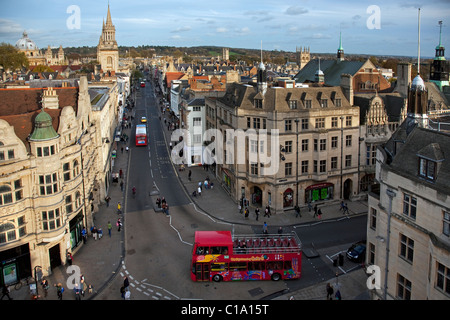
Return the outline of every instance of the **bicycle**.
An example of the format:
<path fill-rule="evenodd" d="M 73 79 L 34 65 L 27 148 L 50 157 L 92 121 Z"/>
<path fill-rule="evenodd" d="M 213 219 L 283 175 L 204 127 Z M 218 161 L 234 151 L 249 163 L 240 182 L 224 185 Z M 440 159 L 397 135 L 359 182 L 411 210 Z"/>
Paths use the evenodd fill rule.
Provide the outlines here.
<path fill-rule="evenodd" d="M 19 290 L 22 286 L 23 285 L 29 286 L 28 285 L 35 282 L 35 279 L 31 276 L 30 276 L 24 279 L 19 280 L 15 285 L 15 290 Z"/>

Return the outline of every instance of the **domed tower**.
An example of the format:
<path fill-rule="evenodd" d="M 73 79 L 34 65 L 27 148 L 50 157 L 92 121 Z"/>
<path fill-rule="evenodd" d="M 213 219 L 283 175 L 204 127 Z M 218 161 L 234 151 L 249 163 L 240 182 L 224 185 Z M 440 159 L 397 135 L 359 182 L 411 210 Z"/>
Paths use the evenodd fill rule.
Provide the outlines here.
<path fill-rule="evenodd" d="M 42 110 L 36 117 L 34 121 L 34 132 L 30 135 L 29 140 L 32 141 L 45 141 L 53 139 L 59 137 L 59 135 L 53 127 L 52 123 L 52 119 L 49 114 Z"/>
<path fill-rule="evenodd" d="M 264 65 L 263 61 L 262 52 L 262 44 L 261 46 L 261 61 L 258 68 L 257 73 L 257 91 L 263 95 L 265 95 L 268 86 L 267 81 L 267 72 Z"/>
<path fill-rule="evenodd" d="M 21 39 L 20 39 L 16 42 L 15 47 L 21 52 L 25 53 L 25 54 L 29 61 L 30 66 L 34 66 L 40 64 L 45 64 L 45 58 L 41 53 L 35 42 L 29 38 L 27 33 L 28 32 L 24 31 Z"/>
<path fill-rule="evenodd" d="M 420 10 L 419 8 L 418 47 L 418 74 L 413 80 L 408 90 L 407 113 L 407 120 L 410 125 L 416 124 L 422 127 L 428 127 L 427 103 L 428 103 L 428 92 L 424 82 L 420 74 Z"/>

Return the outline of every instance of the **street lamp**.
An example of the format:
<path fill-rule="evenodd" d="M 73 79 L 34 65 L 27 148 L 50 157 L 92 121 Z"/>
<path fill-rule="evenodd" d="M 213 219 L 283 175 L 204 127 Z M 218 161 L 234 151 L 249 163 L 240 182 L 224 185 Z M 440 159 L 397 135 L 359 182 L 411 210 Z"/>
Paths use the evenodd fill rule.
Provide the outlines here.
<path fill-rule="evenodd" d="M 298 136 L 299 134 L 298 129 L 299 119 L 295 119 L 296 127 L 296 205 L 298 208 L 299 188 L 298 169 L 299 165 L 298 164 L 299 161 L 298 156 Z"/>

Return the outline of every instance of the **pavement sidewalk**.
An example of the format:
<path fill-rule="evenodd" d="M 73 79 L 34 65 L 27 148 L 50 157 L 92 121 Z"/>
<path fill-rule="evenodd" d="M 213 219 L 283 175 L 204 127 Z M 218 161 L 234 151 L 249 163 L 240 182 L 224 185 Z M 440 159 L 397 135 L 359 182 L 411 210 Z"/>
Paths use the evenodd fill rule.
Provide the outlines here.
<path fill-rule="evenodd" d="M 208 189 L 203 188 L 202 196 L 190 197 L 198 208 L 217 219 L 236 224 L 244 224 L 260 226 L 267 220 L 270 233 L 276 233 L 279 226 L 290 226 L 302 224 L 314 224 L 329 220 L 348 219 L 355 216 L 367 214 L 367 201 L 348 201 L 349 214 L 342 214 L 339 201 L 332 201 L 319 205 L 322 211 L 321 221 L 314 216 L 314 210 L 308 211 L 307 207 L 301 207 L 301 217 L 296 217 L 294 210 L 288 211 L 281 214 L 273 214 L 269 217 L 265 217 L 262 209 L 257 222 L 253 207 L 250 207 L 250 215 L 247 220 L 238 209 L 238 204 L 233 200 L 217 179 L 212 171 L 200 166 L 187 168 L 183 171 L 179 171 L 179 166 L 174 166 L 180 181 L 189 195 L 198 188 L 198 183 L 204 181 L 207 175 L 215 187 Z M 103 238 L 95 241 L 92 236 L 73 253 L 73 265 L 78 266 L 85 279 L 85 283 L 93 285 L 93 293 L 86 292 L 82 300 L 95 299 L 104 289 L 108 287 L 119 273 L 123 261 L 125 257 L 124 230 L 118 232 L 116 225 L 117 215 L 117 202 L 125 203 L 128 160 L 129 155 L 125 150 L 122 154 L 119 144 L 113 172 L 118 172 L 121 167 L 124 174 L 123 180 L 125 184 L 123 192 L 118 183 L 111 183 L 108 194 L 112 198 L 108 207 L 103 200 L 94 216 L 94 222 L 97 228 L 103 228 Z M 341 284 L 346 289 L 346 299 L 352 298 L 357 299 L 365 296 L 365 272 L 361 269 L 340 277 Z M 50 286 L 47 297 L 39 284 L 39 293 L 42 300 L 58 300 L 57 294 L 54 285 L 58 283 L 65 285 L 72 274 L 67 272 L 67 264 L 54 269 L 52 275 L 46 277 Z M 295 293 L 289 293 L 276 299 L 290 299 L 293 295 L 295 299 L 322 299 L 325 283 L 318 284 Z M 16 290 L 12 286 L 10 296 L 17 300 L 30 300 L 29 289 L 24 285 L 20 290 Z M 64 300 L 75 300 L 75 293 L 67 288 L 63 295 Z M 164 132 L 168 151 L 171 133 L 165 125 L 161 125 Z M 108 221 L 112 223 L 112 232 L 110 238 L 107 227 Z M 131 138 L 130 129 L 125 129 L 126 134 Z M 120 299 L 120 294 L 117 289 L 117 299 Z M 187 178 L 190 169 L 191 179 Z M 351 291 L 346 288 L 351 286 Z M 160 121 L 164 122 L 164 116 Z M 123 218 L 126 216 L 126 208 Z"/>

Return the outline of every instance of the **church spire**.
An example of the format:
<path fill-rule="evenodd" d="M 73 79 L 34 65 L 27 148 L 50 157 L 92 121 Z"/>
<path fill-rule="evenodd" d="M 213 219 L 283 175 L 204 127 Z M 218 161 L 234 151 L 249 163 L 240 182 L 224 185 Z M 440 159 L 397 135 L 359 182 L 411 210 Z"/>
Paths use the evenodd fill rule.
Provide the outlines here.
<path fill-rule="evenodd" d="M 107 13 L 106 26 L 111 26 L 113 25 L 112 22 L 111 16 L 109 2 L 108 5 L 108 9 Z"/>
<path fill-rule="evenodd" d="M 339 47 L 337 53 L 337 57 L 338 61 L 343 61 L 344 59 L 344 50 L 342 46 L 342 36 L 340 31 L 339 42 Z"/>

